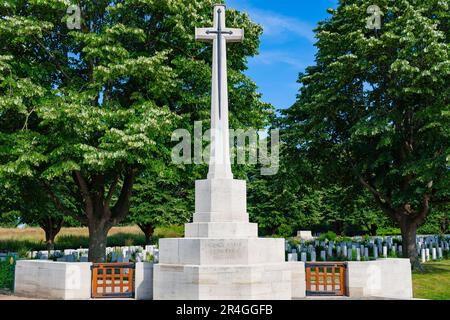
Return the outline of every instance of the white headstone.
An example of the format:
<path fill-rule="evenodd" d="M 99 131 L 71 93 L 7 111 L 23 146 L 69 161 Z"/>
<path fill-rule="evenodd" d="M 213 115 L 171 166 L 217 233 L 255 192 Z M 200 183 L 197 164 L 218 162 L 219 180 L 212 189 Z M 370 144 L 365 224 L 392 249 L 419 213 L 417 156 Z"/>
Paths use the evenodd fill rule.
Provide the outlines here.
<path fill-rule="evenodd" d="M 302 240 L 308 240 L 306 241 L 312 240 L 314 239 L 312 235 L 311 231 L 301 230 L 299 231 L 297 231 L 297 238 L 301 239 Z"/>
<path fill-rule="evenodd" d="M 353 257 L 352 253 L 352 249 L 350 247 L 347 251 L 347 259 L 350 261 L 352 261 Z"/>
<path fill-rule="evenodd" d="M 289 253 L 288 256 L 288 260 L 289 262 L 294 261 L 298 261 L 298 258 L 297 253 Z"/>
<path fill-rule="evenodd" d="M 306 262 L 307 260 L 307 253 L 305 252 L 301 252 L 301 260 L 302 262 Z"/>

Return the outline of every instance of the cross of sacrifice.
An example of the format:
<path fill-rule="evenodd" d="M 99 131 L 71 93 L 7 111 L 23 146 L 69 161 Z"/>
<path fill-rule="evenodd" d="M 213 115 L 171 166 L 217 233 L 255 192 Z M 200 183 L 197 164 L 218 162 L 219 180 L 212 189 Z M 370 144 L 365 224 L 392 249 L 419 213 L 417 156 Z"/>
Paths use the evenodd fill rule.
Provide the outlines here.
<path fill-rule="evenodd" d="M 232 42 L 241 42 L 244 37 L 244 29 L 228 28 L 225 25 L 225 5 L 219 4 L 215 4 L 214 9 L 213 28 L 195 28 L 195 35 L 196 40 L 211 42 L 213 43 L 212 80 L 211 99 L 211 154 L 210 158 L 208 178 L 232 178 L 229 144 L 228 107 L 227 59 L 226 52 L 226 44 Z"/>

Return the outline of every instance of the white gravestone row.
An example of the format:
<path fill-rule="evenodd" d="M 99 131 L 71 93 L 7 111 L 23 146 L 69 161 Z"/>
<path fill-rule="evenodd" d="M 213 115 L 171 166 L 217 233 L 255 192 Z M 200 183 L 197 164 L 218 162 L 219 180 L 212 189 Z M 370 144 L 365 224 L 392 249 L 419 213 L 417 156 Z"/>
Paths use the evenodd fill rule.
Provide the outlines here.
<path fill-rule="evenodd" d="M 159 257 L 159 251 L 157 247 L 152 245 L 146 245 L 144 248 L 140 246 L 107 247 L 106 250 L 107 262 L 129 262 L 133 260 L 137 262 L 152 261 L 157 262 Z M 32 251 L 28 253 L 28 259 L 37 259 L 44 260 L 55 259 L 60 262 L 88 262 L 88 254 L 89 250 L 80 248 L 81 249 L 66 249 L 62 251 L 58 250 Z"/>
<path fill-rule="evenodd" d="M 301 240 L 300 243 L 291 242 L 286 240 L 285 244 L 286 256 L 288 261 L 316 261 L 316 259 L 323 261 L 349 260 L 364 261 L 381 258 L 396 257 L 402 257 L 403 253 L 403 249 L 400 236 L 388 236 L 386 237 L 373 237 L 369 239 L 364 239 L 361 237 L 353 237 L 351 241 L 343 241 L 341 242 L 317 240 L 309 241 Z M 420 256 L 424 255 L 424 261 L 442 259 L 449 256 L 450 236 L 441 237 L 435 236 L 417 236 L 417 251 Z"/>

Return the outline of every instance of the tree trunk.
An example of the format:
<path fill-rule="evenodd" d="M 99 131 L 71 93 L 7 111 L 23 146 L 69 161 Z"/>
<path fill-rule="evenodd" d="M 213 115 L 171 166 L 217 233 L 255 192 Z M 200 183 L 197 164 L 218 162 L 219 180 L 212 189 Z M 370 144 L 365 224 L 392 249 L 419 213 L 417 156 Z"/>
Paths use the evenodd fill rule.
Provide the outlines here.
<path fill-rule="evenodd" d="M 90 223 L 88 228 L 89 230 L 89 244 L 88 261 L 98 263 L 102 262 L 106 262 L 106 255 L 107 235 L 110 229 L 110 227 L 105 226 L 105 221 L 100 221 L 97 223 Z"/>
<path fill-rule="evenodd" d="M 151 238 L 153 234 L 154 230 L 154 228 L 153 224 L 149 223 L 138 223 L 138 225 L 142 232 L 144 233 L 145 237 L 145 243 L 148 245 L 152 244 L 151 243 Z"/>
<path fill-rule="evenodd" d="M 378 227 L 376 224 L 371 224 L 369 230 L 370 235 L 372 236 L 376 236 L 377 231 Z"/>
<path fill-rule="evenodd" d="M 440 221 L 439 226 L 439 232 L 442 234 L 446 234 L 449 228 L 450 222 L 450 220 L 448 216 L 444 216 Z"/>
<path fill-rule="evenodd" d="M 414 220 L 407 217 L 403 217 L 400 222 L 400 227 L 402 236 L 402 240 L 403 258 L 409 258 L 411 263 L 412 268 L 416 270 L 422 270 L 417 252 L 416 239 L 417 224 Z"/>
<path fill-rule="evenodd" d="M 48 251 L 53 250 L 54 250 L 54 240 L 56 236 L 56 234 L 54 234 L 50 231 L 52 230 L 43 230 L 45 231 L 46 245 Z"/>
<path fill-rule="evenodd" d="M 335 233 L 339 236 L 342 236 L 343 234 L 343 222 L 341 221 L 336 220 L 335 222 L 334 220 L 334 229 Z"/>
<path fill-rule="evenodd" d="M 105 192 L 105 176 L 102 174 L 94 174 L 88 179 L 79 171 L 73 171 L 73 178 L 78 187 L 84 203 L 84 217 L 88 226 L 89 232 L 89 246 L 88 261 L 97 263 L 106 261 L 106 255 L 107 235 L 111 227 L 119 223 L 125 218 L 129 211 L 130 201 L 134 180 L 135 170 L 130 168 L 125 170 L 125 174 L 119 194 L 114 206 L 111 206 L 111 201 L 116 191 L 121 173 L 117 173 L 110 183 L 108 192 Z"/>
<path fill-rule="evenodd" d="M 40 221 L 40 227 L 44 230 L 45 234 L 45 238 L 46 246 L 48 251 L 53 250 L 54 250 L 55 244 L 55 240 L 56 236 L 59 232 L 61 229 L 63 222 L 63 218 L 61 217 L 56 218 L 52 217 L 48 217 Z"/>

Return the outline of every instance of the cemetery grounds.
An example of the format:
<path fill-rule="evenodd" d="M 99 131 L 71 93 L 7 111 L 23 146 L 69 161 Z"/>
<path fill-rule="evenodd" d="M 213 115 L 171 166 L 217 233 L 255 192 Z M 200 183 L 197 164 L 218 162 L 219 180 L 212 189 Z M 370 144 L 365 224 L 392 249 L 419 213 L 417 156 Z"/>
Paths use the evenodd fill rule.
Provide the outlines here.
<path fill-rule="evenodd" d="M 413 286 L 414 298 L 437 300 L 450 300 L 450 260 L 446 259 L 431 261 L 422 264 L 424 268 L 423 272 L 413 271 Z M 18 259 L 25 258 L 28 250 L 45 250 L 44 234 L 41 228 L 10 229 L 8 228 L 0 228 L 0 252 L 11 251 L 15 251 L 19 253 Z M 117 246 L 145 245 L 144 235 L 137 226 L 124 226 L 122 227 L 114 227 L 111 231 L 108 237 L 108 245 Z M 63 228 L 55 241 L 55 249 L 86 248 L 88 239 L 88 233 L 86 228 Z M 0 294 L 9 294 L 9 291 L 13 285 L 13 268 L 9 260 L 0 262 Z M 178 237 L 183 235 L 183 228 L 178 226 L 163 228 L 157 228 L 152 243 L 156 243 L 159 237 Z"/>

